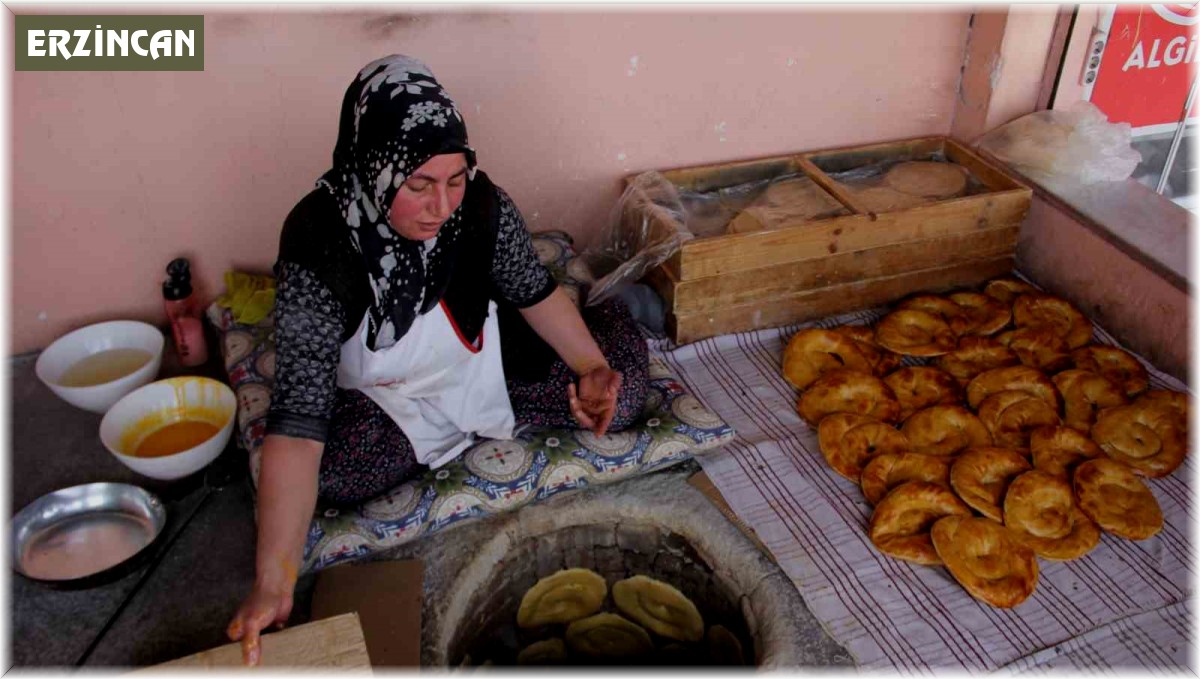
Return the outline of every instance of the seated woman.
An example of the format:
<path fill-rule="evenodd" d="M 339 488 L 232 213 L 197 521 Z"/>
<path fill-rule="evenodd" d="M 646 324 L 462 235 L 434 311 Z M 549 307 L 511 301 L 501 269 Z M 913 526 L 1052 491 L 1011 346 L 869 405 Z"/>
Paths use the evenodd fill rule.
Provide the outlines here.
<path fill-rule="evenodd" d="M 508 195 L 478 170 L 460 112 L 429 70 L 418 60 L 396 54 L 366 65 L 345 93 L 332 167 L 290 213 L 283 226 L 277 263 L 276 378 L 258 480 L 258 529 L 255 584 L 228 627 L 229 638 L 242 641 L 246 663 L 258 664 L 260 630 L 287 621 L 307 530 L 317 502 L 351 506 L 380 495 L 408 479 L 455 459 L 479 437 L 507 439 L 519 423 L 587 428 L 599 435 L 631 425 L 641 411 L 647 390 L 647 349 L 627 310 L 616 301 L 580 312 L 539 262 L 523 219 Z"/>

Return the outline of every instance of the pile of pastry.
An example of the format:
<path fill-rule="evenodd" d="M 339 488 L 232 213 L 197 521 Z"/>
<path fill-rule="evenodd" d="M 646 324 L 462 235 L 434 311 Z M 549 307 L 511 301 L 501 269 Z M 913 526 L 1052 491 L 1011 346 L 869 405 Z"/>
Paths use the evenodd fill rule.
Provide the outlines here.
<path fill-rule="evenodd" d="M 796 409 L 817 431 L 822 454 L 835 471 L 859 485 L 874 510 L 868 528 L 873 545 L 890 556 L 928 565 L 943 565 L 974 597 L 1000 607 L 1015 607 L 1036 589 L 1039 557 L 1056 560 L 1080 559 L 1098 544 L 1101 530 L 1132 541 L 1149 538 L 1163 528 L 1163 512 L 1142 477 L 1162 478 L 1177 469 L 1187 453 L 1188 398 L 1183 393 L 1149 389 L 1148 374 L 1136 358 L 1121 349 L 1091 343 L 1091 322 L 1071 304 L 1015 279 L 995 279 L 982 290 L 910 297 L 873 325 L 802 330 L 790 339 L 783 356 L 784 378 L 801 391 Z M 927 359 L 924 365 L 902 366 L 902 355 Z"/>
<path fill-rule="evenodd" d="M 517 625 L 531 636 L 541 637 L 520 649 L 515 660 L 519 665 L 609 664 L 689 664 L 744 665 L 745 661 L 741 644 L 735 635 L 722 625 L 716 624 L 707 627 L 698 609 L 688 597 L 670 584 L 642 575 L 636 575 L 613 583 L 610 603 L 606 579 L 590 569 L 573 568 L 559 571 L 538 581 L 523 597 L 518 609 Z"/>

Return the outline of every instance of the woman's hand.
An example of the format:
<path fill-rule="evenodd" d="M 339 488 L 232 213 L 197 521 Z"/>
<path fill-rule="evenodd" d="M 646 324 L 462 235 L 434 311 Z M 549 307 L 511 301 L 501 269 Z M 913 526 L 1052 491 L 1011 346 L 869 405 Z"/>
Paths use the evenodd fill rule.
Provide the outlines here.
<path fill-rule="evenodd" d="M 571 413 L 582 426 L 593 431 L 598 436 L 604 435 L 616 414 L 618 395 L 622 380 L 621 373 L 612 370 L 608 365 L 601 365 L 580 375 L 578 388 L 573 384 L 568 385 L 568 396 Z"/>
<path fill-rule="evenodd" d="M 277 584 L 267 584 L 256 581 L 250 595 L 242 604 L 227 629 L 227 634 L 232 641 L 242 640 L 243 662 L 249 666 L 259 665 L 261 658 L 260 632 L 272 624 L 281 627 L 285 624 L 292 610 L 295 579 L 285 573 Z"/>

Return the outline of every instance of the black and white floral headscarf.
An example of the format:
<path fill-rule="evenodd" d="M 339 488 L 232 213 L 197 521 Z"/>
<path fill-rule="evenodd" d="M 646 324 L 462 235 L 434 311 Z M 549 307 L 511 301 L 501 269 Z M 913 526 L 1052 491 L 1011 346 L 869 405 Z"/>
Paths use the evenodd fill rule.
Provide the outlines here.
<path fill-rule="evenodd" d="M 473 179 L 476 155 L 468 145 L 464 122 L 455 104 L 422 61 L 402 55 L 391 55 L 365 65 L 346 92 L 341 109 L 339 133 L 331 168 L 317 182 L 331 192 L 338 203 L 357 250 L 363 254 L 375 299 L 368 311 L 367 345 L 376 350 L 391 346 L 407 332 L 416 316 L 431 309 L 438 301 L 435 291 L 443 287 L 462 231 L 462 206 L 455 210 L 442 227 L 431 250 L 422 242 L 403 238 L 390 227 L 390 209 L 396 193 L 410 174 L 436 154 L 463 152 Z"/>

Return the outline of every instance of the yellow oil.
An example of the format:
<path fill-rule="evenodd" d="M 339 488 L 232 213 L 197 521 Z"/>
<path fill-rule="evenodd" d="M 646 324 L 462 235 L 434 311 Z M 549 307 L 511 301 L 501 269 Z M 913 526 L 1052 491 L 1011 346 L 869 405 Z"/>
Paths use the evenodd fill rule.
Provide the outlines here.
<path fill-rule="evenodd" d="M 71 365 L 58 380 L 59 385 L 67 387 L 83 387 L 94 386 L 113 381 L 133 373 L 151 360 L 153 354 L 141 349 L 119 348 L 104 351 L 93 354 Z"/>
<path fill-rule="evenodd" d="M 134 450 L 133 456 L 147 458 L 171 455 L 190 449 L 209 439 L 218 432 L 218 427 L 209 422 L 197 420 L 181 420 L 167 425 L 153 432 L 138 444 Z"/>
<path fill-rule="evenodd" d="M 202 443 L 218 433 L 231 415 L 216 408 L 190 404 L 186 395 L 186 387 L 190 378 L 175 378 L 165 381 L 170 383 L 176 393 L 176 403 L 185 404 L 152 412 L 137 421 L 122 432 L 119 450 L 125 454 L 136 457 L 162 457 L 185 451 Z M 215 390 L 207 383 L 201 381 L 199 401 L 209 403 L 216 403 Z"/>

